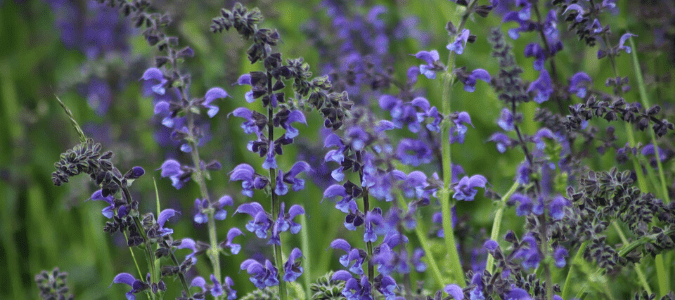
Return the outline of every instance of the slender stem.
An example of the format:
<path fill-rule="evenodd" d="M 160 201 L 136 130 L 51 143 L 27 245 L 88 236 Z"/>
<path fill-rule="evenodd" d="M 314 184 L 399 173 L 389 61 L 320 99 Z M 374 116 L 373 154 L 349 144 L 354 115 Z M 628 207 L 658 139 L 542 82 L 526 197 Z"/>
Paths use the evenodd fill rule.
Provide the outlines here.
<path fill-rule="evenodd" d="M 551 48 L 544 32 L 544 26 L 538 26 L 538 30 L 547 56 L 551 55 Z M 549 56 L 549 60 L 551 68 L 551 75 L 553 82 L 558 83 L 557 69 L 553 56 Z M 539 10 L 538 1 L 533 1 L 532 3 L 536 17 L 537 17 L 537 22 L 541 22 L 542 18 Z M 566 112 L 563 102 L 561 98 L 556 96 L 555 100 L 558 105 L 559 110 L 561 114 Z"/>
<path fill-rule="evenodd" d="M 275 265 L 278 271 L 279 289 L 279 295 L 281 300 L 286 300 L 288 296 L 286 283 L 283 279 L 283 274 L 284 272 L 283 265 L 282 246 L 281 239 L 279 239 L 279 244 L 273 244 L 274 251 Z M 271 96 L 273 92 L 272 85 L 272 75 L 268 70 L 267 75 L 267 93 L 270 97 L 270 101 L 268 104 L 268 151 L 273 151 L 274 143 L 274 122 L 273 124 L 274 113 Z M 272 218 L 277 218 L 278 214 L 283 213 L 281 210 L 281 203 L 277 197 L 278 197 L 275 192 L 276 184 L 276 168 L 269 168 L 271 204 L 271 210 Z"/>
<path fill-rule="evenodd" d="M 188 107 L 187 113 L 188 125 L 188 129 L 190 136 L 188 140 L 192 149 L 191 154 L 194 167 L 194 177 L 195 181 L 199 187 L 202 201 L 207 201 L 211 206 L 211 202 L 204 178 L 204 174 L 201 168 L 201 161 L 198 146 L 198 139 L 195 134 L 194 114 L 193 114 Z M 216 280 L 221 284 L 221 275 L 219 251 L 214 214 L 214 210 L 210 209 L 208 211 L 208 220 L 207 224 L 209 235 L 210 248 L 207 250 L 207 254 L 211 262 Z M 216 299 L 220 299 L 220 297 L 215 297 Z M 184 92 L 182 91 L 183 95 L 185 96 Z"/>
<path fill-rule="evenodd" d="M 583 254 L 588 244 L 588 241 L 584 241 L 580 246 L 574 258 L 572 259 L 562 291 L 562 299 L 570 299 L 569 296 L 571 292 L 572 288 L 572 278 L 574 273 L 575 265 L 579 263 L 583 260 Z"/>
<path fill-rule="evenodd" d="M 652 295 L 652 291 L 646 279 L 646 277 L 642 270 L 641 265 L 642 264 L 636 263 L 635 266 L 635 270 L 638 276 L 639 280 L 645 291 Z M 618 234 L 623 244 L 628 246 L 629 244 L 628 240 L 627 239 L 616 221 L 612 221 L 612 226 L 614 227 Z M 619 251 L 619 255 L 623 252 Z M 657 273 L 658 271 L 658 265 L 657 267 Z"/>
<path fill-rule="evenodd" d="M 426 234 L 422 226 L 421 222 L 417 222 L 415 228 L 415 232 L 423 250 L 425 251 L 425 257 L 432 270 L 436 283 L 439 289 L 443 289 L 444 285 L 443 277 L 431 251 L 431 248 L 427 239 Z M 402 210 L 407 205 L 400 189 L 397 189 L 397 197 L 398 203 Z M 419 218 L 415 218 L 419 220 Z"/>
<path fill-rule="evenodd" d="M 371 290 L 371 295 L 374 281 L 374 265 L 372 261 L 373 259 L 373 246 L 371 241 L 367 241 L 368 263 L 368 279 L 370 284 Z M 363 194 L 364 214 L 367 215 L 370 210 L 369 195 L 368 188 L 363 186 L 364 178 L 363 170 L 362 167 L 359 171 L 359 176 L 363 189 L 362 196 Z M 362 156 L 360 151 L 356 151 L 356 155 L 357 161 L 362 162 Z"/>
<path fill-rule="evenodd" d="M 497 209 L 493 223 L 491 234 L 491 240 L 497 241 L 499 235 L 503 212 L 506 206 L 507 201 L 516 190 L 519 186 L 518 182 L 515 182 L 506 194 L 502 198 L 499 203 L 499 208 Z M 490 254 L 488 254 L 486 265 L 486 270 L 492 274 L 494 266 L 494 257 Z"/>
<path fill-rule="evenodd" d="M 451 273 L 455 280 L 462 288 L 466 286 L 464 279 L 464 275 L 455 242 L 454 233 L 452 226 L 452 219 L 451 208 L 454 203 L 450 196 L 450 188 L 452 181 L 451 155 L 450 134 L 451 122 L 448 117 L 451 112 L 451 90 L 454 83 L 455 77 L 452 72 L 455 66 L 455 51 L 450 51 L 448 58 L 448 62 L 446 71 L 443 76 L 442 113 L 444 118 L 441 124 L 441 137 L 443 180 L 444 185 L 440 192 L 440 199 L 442 210 L 442 221 L 444 232 L 444 239 L 450 262 Z M 478 1 L 472 0 L 468 5 L 465 13 L 462 17 L 460 23 L 457 28 L 457 32 L 461 33 L 465 26 L 470 14 Z M 454 34 L 451 38 L 451 42 L 455 36 Z"/>
<path fill-rule="evenodd" d="M 311 254 L 309 244 L 309 238 L 308 234 L 309 226 L 307 220 L 307 216 L 304 214 L 300 215 L 301 221 L 302 230 L 300 232 L 301 245 L 301 249 L 304 255 L 304 272 L 303 272 L 305 288 L 305 293 L 307 296 L 312 295 L 311 290 L 311 280 L 312 280 L 310 270 L 312 266 L 310 258 L 311 258 Z"/>

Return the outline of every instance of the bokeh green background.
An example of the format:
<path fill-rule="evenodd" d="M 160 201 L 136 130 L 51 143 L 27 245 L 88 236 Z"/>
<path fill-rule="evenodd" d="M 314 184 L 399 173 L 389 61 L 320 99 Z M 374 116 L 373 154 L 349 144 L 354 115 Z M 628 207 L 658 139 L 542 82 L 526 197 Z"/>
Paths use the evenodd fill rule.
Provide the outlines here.
<path fill-rule="evenodd" d="M 178 222 L 171 222 L 175 238 L 188 237 L 207 241 L 206 226 L 192 226 L 192 203 L 199 193 L 194 183 L 177 191 L 155 171 L 169 153 L 177 153 L 175 148 L 162 148 L 153 140 L 153 109 L 151 99 L 141 95 L 141 84 L 138 80 L 156 53 L 136 31 L 129 34 L 129 54 L 89 60 L 81 51 L 66 48 L 61 41 L 54 14 L 45 1 L 3 1 L 0 6 L 0 299 L 33 299 L 39 296 L 32 277 L 39 271 L 57 266 L 70 274 L 69 284 L 77 299 L 122 299 L 126 286 L 108 287 L 116 273 L 123 272 L 136 273 L 123 237 L 103 233 L 102 203 L 85 202 L 96 188 L 84 175 L 61 187 L 55 187 L 50 180 L 53 166 L 60 154 L 77 143 L 77 137 L 54 98 L 56 94 L 68 105 L 87 132 L 115 154 L 115 165 L 123 171 L 138 164 L 148 172 L 131 189 L 145 211 L 156 211 L 153 178 L 157 181 L 162 207 L 174 207 L 184 212 Z M 192 96 L 199 96 L 212 86 L 224 87 L 233 97 L 219 102 L 221 113 L 211 121 L 212 140 L 201 151 L 203 160 L 217 159 L 223 163 L 223 171 L 212 172 L 208 187 L 213 198 L 229 193 L 237 205 L 251 200 L 240 195 L 240 183 L 230 183 L 227 174 L 237 163 L 246 162 L 259 167 L 261 160 L 244 149 L 247 138 L 239 128 L 240 120 L 225 117 L 235 108 L 246 104 L 243 98 L 246 88 L 232 85 L 240 74 L 260 67 L 249 65 L 245 57 L 246 43 L 233 33 L 214 35 L 209 32 L 210 19 L 218 15 L 221 6 L 231 7 L 232 1 L 152 1 L 159 10 L 168 11 L 176 20 L 167 30 L 180 37 L 181 45 L 190 45 L 197 55 L 182 65 L 193 77 Z M 518 150 L 499 155 L 493 144 L 484 142 L 498 127 L 495 122 L 502 105 L 486 84 L 480 82 L 474 94 L 465 93 L 459 85 L 453 92 L 453 110 L 467 110 L 474 121 L 464 144 L 453 146 L 453 161 L 462 165 L 467 174 L 484 174 L 497 192 L 504 193 L 511 184 L 522 155 Z M 391 25 L 412 14 L 420 18 L 419 28 L 431 34 L 431 44 L 424 49 L 416 39 L 392 40 L 389 47 L 397 77 L 403 79 L 407 68 L 420 63 L 411 54 L 421 50 L 438 49 L 442 58 L 446 55 L 447 35 L 444 30 L 445 22 L 459 13 L 453 3 L 444 0 L 386 1 L 367 1 L 355 11 L 363 11 L 375 4 L 384 5 L 389 10 L 382 18 Z M 249 7 L 258 6 L 266 17 L 265 26 L 278 29 L 284 41 L 279 47 L 285 58 L 303 56 L 317 73 L 322 59 L 301 28 L 312 18 L 330 30 L 329 21 L 318 1 L 241 1 Z M 346 231 L 342 225 L 342 215 L 327 201 L 321 202 L 322 191 L 308 180 L 308 189 L 285 197 L 286 203 L 301 204 L 307 209 L 311 242 L 312 279 L 322 275 L 330 268 L 336 268 L 338 255 L 327 249 L 331 240 L 340 237 L 358 240 L 360 235 Z M 608 60 L 598 61 L 595 57 L 596 48 L 584 47 L 561 25 L 565 49 L 555 59 L 565 79 L 582 69 L 595 78 L 594 87 L 609 92 L 602 81 L 612 74 Z M 457 64 L 469 69 L 484 68 L 493 74 L 498 70 L 486 38 L 490 28 L 500 24 L 499 17 L 492 16 L 469 21 L 468 28 L 479 37 L 458 60 Z M 97 115 L 78 90 L 78 84 L 87 80 L 86 74 L 122 83 L 114 88 L 111 109 L 104 115 Z M 629 31 L 639 34 L 638 43 L 652 43 L 652 28 L 636 13 L 637 1 L 619 1 L 620 13 L 606 21 L 617 34 Z M 253 288 L 246 274 L 237 268 L 247 253 L 269 251 L 252 233 L 238 239 L 245 249 L 241 255 L 223 258 L 225 273 L 233 278 L 240 296 Z M 492 223 L 492 206 L 489 199 L 478 197 L 476 201 L 459 204 L 458 212 L 476 232 L 489 231 Z M 672 52 L 640 53 L 646 74 L 672 76 Z M 520 41 L 512 41 L 519 63 L 525 67 L 524 80 L 534 80 L 537 75 L 531 68 L 532 59 L 522 57 L 525 41 L 538 41 L 536 34 L 524 34 Z M 299 144 L 320 146 L 318 130 L 322 122 L 318 115 L 311 115 L 308 127 L 300 128 Z M 657 84 L 654 79 L 647 89 L 655 103 L 673 104 L 673 84 Z M 440 80 L 432 81 L 419 76 L 418 88 L 426 90 L 430 103 L 440 106 Z M 230 208 L 228 219 L 217 224 L 221 241 L 231 226 L 243 228 L 248 216 L 233 215 Z M 524 132 L 534 134 L 538 125 L 532 119 L 536 105 L 530 102 L 521 108 L 525 115 Z M 612 153 L 586 161 L 592 169 L 605 170 L 614 164 Z M 623 55 L 618 59 L 620 73 L 633 79 L 630 56 Z M 509 211 L 502 228 L 520 228 L 522 220 Z M 279 164 L 287 169 L 294 161 L 295 153 L 290 146 Z M 206 278 L 211 270 L 204 256 L 196 266 L 200 274 Z M 300 244 L 296 236 L 285 241 L 285 250 Z M 631 102 L 639 100 L 635 89 L 625 96 Z M 261 192 L 253 200 L 267 203 Z M 431 165 L 421 168 L 429 174 L 435 171 Z M 377 99 L 371 99 L 371 107 L 377 107 Z M 442 241 L 438 240 L 438 251 L 442 251 Z M 431 216 L 431 207 L 422 213 Z M 603 129 L 607 122 L 596 122 Z M 383 118 L 389 113 L 376 112 Z M 186 163 L 189 157 L 179 156 Z M 84 0 L 72 0 L 84 5 Z"/>

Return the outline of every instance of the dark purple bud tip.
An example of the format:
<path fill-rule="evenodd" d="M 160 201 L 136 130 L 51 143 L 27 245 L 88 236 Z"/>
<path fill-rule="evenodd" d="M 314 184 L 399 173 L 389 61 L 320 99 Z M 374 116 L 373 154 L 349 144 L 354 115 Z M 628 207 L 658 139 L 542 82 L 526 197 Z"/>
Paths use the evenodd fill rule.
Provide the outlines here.
<path fill-rule="evenodd" d="M 136 166 L 134 167 L 126 173 L 124 177 L 127 179 L 136 179 L 140 177 L 145 174 L 145 170 L 141 167 L 140 166 Z"/>

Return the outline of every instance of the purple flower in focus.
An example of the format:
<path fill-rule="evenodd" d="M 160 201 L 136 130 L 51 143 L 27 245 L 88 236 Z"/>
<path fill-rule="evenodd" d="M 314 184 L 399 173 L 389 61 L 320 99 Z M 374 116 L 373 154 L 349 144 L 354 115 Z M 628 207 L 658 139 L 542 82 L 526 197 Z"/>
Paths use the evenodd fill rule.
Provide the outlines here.
<path fill-rule="evenodd" d="M 330 243 L 330 247 L 333 249 L 338 249 L 342 250 L 346 252 L 346 254 L 342 255 L 339 259 L 340 264 L 349 269 L 353 273 L 360 275 L 364 274 L 363 273 L 362 265 L 364 261 L 367 254 L 362 250 L 356 248 L 352 249 L 350 244 L 346 241 L 342 239 L 336 239 Z"/>
<path fill-rule="evenodd" d="M 450 137 L 451 143 L 459 142 L 460 144 L 464 143 L 466 133 L 469 128 L 464 124 L 468 124 L 473 127 L 470 116 L 467 112 L 460 112 L 457 117 L 452 120 L 455 125 L 455 131 L 456 135 L 451 131 L 452 136 Z"/>
<path fill-rule="evenodd" d="M 238 236 L 243 235 L 242 231 L 235 227 L 233 227 L 228 231 L 226 240 L 220 243 L 219 247 L 227 249 L 230 249 L 230 252 L 235 255 L 239 253 L 241 249 L 241 245 L 232 243 L 233 239 Z"/>
<path fill-rule="evenodd" d="M 464 76 L 460 76 L 460 80 L 464 83 L 464 90 L 468 92 L 475 92 L 475 87 L 477 80 L 481 80 L 490 83 L 491 77 L 487 71 L 483 69 L 474 69 L 471 73 Z"/>
<path fill-rule="evenodd" d="M 263 289 L 267 287 L 275 286 L 279 284 L 278 278 L 278 271 L 269 260 L 266 260 L 264 266 L 255 260 L 251 259 L 246 259 L 248 260 L 243 261 L 239 268 L 242 270 L 246 270 L 251 277 L 248 279 L 259 289 Z"/>
<path fill-rule="evenodd" d="M 305 181 L 302 179 L 296 178 L 297 175 L 302 172 L 309 172 L 310 168 L 309 164 L 303 161 L 295 163 L 288 172 L 284 173 L 282 170 L 278 169 L 278 175 L 276 179 L 276 186 L 274 192 L 278 195 L 284 195 L 288 192 L 288 188 L 285 184 L 291 184 L 293 191 L 299 191 L 304 189 Z"/>
<path fill-rule="evenodd" d="M 287 231 L 290 229 L 291 234 L 297 234 L 301 229 L 301 225 L 293 221 L 296 216 L 306 213 L 305 212 L 301 205 L 294 205 L 290 207 L 287 214 L 284 213 L 285 209 L 285 204 L 286 203 L 282 202 L 280 211 L 276 220 L 272 228 L 272 235 L 270 239 L 269 244 L 280 245 L 280 238 L 279 233 Z"/>
<path fill-rule="evenodd" d="M 205 95 L 204 99 L 201 105 L 208 109 L 207 113 L 209 117 L 213 117 L 219 112 L 219 107 L 211 104 L 215 99 L 224 98 L 228 97 L 227 92 L 221 88 L 215 87 L 208 90 Z"/>
<path fill-rule="evenodd" d="M 480 175 L 474 175 L 470 177 L 464 176 L 454 188 L 455 192 L 453 195 L 453 198 L 460 201 L 473 201 L 475 196 L 477 193 L 476 187 L 480 187 L 485 188 L 487 180 L 484 176 Z"/>
<path fill-rule="evenodd" d="M 455 284 L 450 284 L 446 286 L 445 286 L 444 290 L 448 295 L 452 296 L 454 300 L 463 300 L 464 296 L 463 291 L 461 287 Z"/>
<path fill-rule="evenodd" d="M 527 90 L 528 93 L 535 91 L 536 93 L 535 98 L 534 96 L 534 101 L 538 103 L 542 103 L 548 100 L 553 91 L 550 75 L 546 69 L 541 70 L 539 78 L 531 83 Z"/>
<path fill-rule="evenodd" d="M 215 210 L 214 215 L 214 219 L 218 220 L 222 220 L 226 219 L 227 215 L 227 211 L 222 208 L 226 205 L 231 206 L 233 205 L 233 201 L 231 197 L 227 195 L 223 195 L 216 203 L 210 206 Z M 202 224 L 206 223 L 208 221 L 208 217 L 204 210 L 208 209 L 209 205 L 208 200 L 204 199 L 205 200 L 195 199 L 195 205 L 196 213 L 193 220 L 197 223 Z"/>
<path fill-rule="evenodd" d="M 90 198 L 91 200 L 96 201 L 102 200 L 108 203 L 109 205 L 102 210 L 102 215 L 109 219 L 111 219 L 115 214 L 114 208 L 115 209 L 114 199 L 113 195 L 108 195 L 105 197 L 103 197 L 101 188 L 92 194 Z"/>
<path fill-rule="evenodd" d="M 464 48 L 465 48 L 470 36 L 470 31 L 467 29 L 462 29 L 462 32 L 458 35 L 456 36 L 455 41 L 451 43 L 446 46 L 447 49 L 456 53 L 460 56 L 463 52 Z"/>
<path fill-rule="evenodd" d="M 541 259 L 538 248 L 536 240 L 531 234 L 526 234 L 522 241 L 523 244 L 517 252 L 512 256 L 518 259 L 522 259 L 522 264 L 525 269 L 536 269 L 539 265 Z"/>
<path fill-rule="evenodd" d="M 157 223 L 158 227 L 157 232 L 159 236 L 165 236 L 173 233 L 173 229 L 168 228 L 164 228 L 164 226 L 167 220 L 172 217 L 180 214 L 179 212 L 173 209 L 166 209 L 162 211 L 161 211 L 157 219 Z"/>
<path fill-rule="evenodd" d="M 153 82 L 152 91 L 157 94 L 164 95 L 166 90 L 164 86 L 168 81 L 164 76 L 161 70 L 153 67 L 146 70 L 140 80 L 144 80 Z"/>
<path fill-rule="evenodd" d="M 172 185 L 177 189 L 182 188 L 185 183 L 189 181 L 190 177 L 190 173 L 184 172 L 180 164 L 176 160 L 170 159 L 164 162 L 161 167 L 156 170 L 161 170 L 161 178 L 169 177 L 172 181 Z"/>
<path fill-rule="evenodd" d="M 147 290 L 149 287 L 149 285 L 142 281 L 134 278 L 132 274 L 126 273 L 120 273 L 114 277 L 113 283 L 120 283 L 129 285 L 133 289 L 125 294 L 127 300 L 135 300 L 135 294 Z"/>
<path fill-rule="evenodd" d="M 272 221 L 271 221 L 266 212 L 260 204 L 256 202 L 246 203 L 239 206 L 235 213 L 245 213 L 251 216 L 253 219 L 246 224 L 246 229 L 250 232 L 254 233 L 260 238 L 267 238 L 267 231 L 270 229 Z"/>
<path fill-rule="evenodd" d="M 249 197 L 253 197 L 253 189 L 263 189 L 268 183 L 267 179 L 257 174 L 251 166 L 247 164 L 239 164 L 229 173 L 230 177 L 230 181 L 242 181 L 242 194 L 243 194 Z"/>
<path fill-rule="evenodd" d="M 343 270 L 339 270 L 334 273 L 331 279 L 341 281 L 345 281 L 345 286 L 341 294 L 346 297 L 347 300 L 365 300 L 372 299 L 372 295 L 370 293 L 371 288 L 368 280 L 367 276 L 361 276 L 360 280 L 354 279 L 349 272 Z"/>
<path fill-rule="evenodd" d="M 445 68 L 439 60 L 439 53 L 435 49 L 430 51 L 420 51 L 414 55 L 416 58 L 424 60 L 427 64 L 425 65 L 423 64 L 419 66 L 419 72 L 429 79 L 435 79 L 436 75 L 436 72 L 444 70 Z"/>
<path fill-rule="evenodd" d="M 295 261 L 303 256 L 299 248 L 294 248 L 291 252 L 286 263 L 284 265 L 284 273 L 283 280 L 289 282 L 295 281 L 303 272 L 303 268 L 301 265 L 301 261 L 295 262 Z"/>

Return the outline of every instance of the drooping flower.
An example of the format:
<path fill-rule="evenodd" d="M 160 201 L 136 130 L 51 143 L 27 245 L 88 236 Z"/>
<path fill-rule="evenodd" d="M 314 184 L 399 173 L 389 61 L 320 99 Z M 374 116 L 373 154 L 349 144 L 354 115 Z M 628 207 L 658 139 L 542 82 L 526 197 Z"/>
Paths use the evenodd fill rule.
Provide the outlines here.
<path fill-rule="evenodd" d="M 299 161 L 294 164 L 289 171 L 285 173 L 279 169 L 278 174 L 276 181 L 275 194 L 280 195 L 284 195 L 288 192 L 288 188 L 285 184 L 291 184 L 293 191 L 298 191 L 304 189 L 305 180 L 296 178 L 299 173 L 305 172 L 309 172 L 311 169 L 308 163 L 303 161 Z"/>
<path fill-rule="evenodd" d="M 513 143 L 511 139 L 506 135 L 502 133 L 496 133 L 492 135 L 488 141 L 495 142 L 496 144 L 497 149 L 500 153 L 504 153 L 507 149 L 507 148 L 511 147 Z"/>
<path fill-rule="evenodd" d="M 617 51 L 621 51 L 622 50 L 630 54 L 631 52 L 631 47 L 624 45 L 629 38 L 633 36 L 638 36 L 636 35 L 628 32 L 624 34 L 620 37 L 620 39 L 619 44 L 617 48 Z"/>
<path fill-rule="evenodd" d="M 220 243 L 219 247 L 227 249 L 230 249 L 230 252 L 235 255 L 239 253 L 241 249 L 241 245 L 239 244 L 232 243 L 233 239 L 238 236 L 243 235 L 242 231 L 235 227 L 233 227 L 228 231 L 226 240 Z"/>
<path fill-rule="evenodd" d="M 263 189 L 268 183 L 267 179 L 257 174 L 251 166 L 243 163 L 238 165 L 229 173 L 230 177 L 230 181 L 242 181 L 242 194 L 243 194 L 249 197 L 253 197 L 253 189 Z"/>
<path fill-rule="evenodd" d="M 157 94 L 164 95 L 166 90 L 164 86 L 168 81 L 164 76 L 161 70 L 153 67 L 146 70 L 140 80 L 151 80 L 155 85 L 152 86 L 152 91 Z"/>
<path fill-rule="evenodd" d="M 512 110 L 506 109 L 508 108 L 503 108 L 501 112 L 500 117 L 497 122 L 500 127 L 501 128 L 506 131 L 510 131 L 514 130 L 514 117 L 511 111 Z"/>
<path fill-rule="evenodd" d="M 246 228 L 249 232 L 255 233 L 259 238 L 267 238 L 267 231 L 270 229 L 272 221 L 271 221 L 266 212 L 260 204 L 256 202 L 246 203 L 239 206 L 235 213 L 245 213 L 251 216 L 254 219 L 247 223 Z"/>
<path fill-rule="evenodd" d="M 91 200 L 96 201 L 102 200 L 108 203 L 109 205 L 102 210 L 102 215 L 109 219 L 110 219 L 114 216 L 115 212 L 114 210 L 115 208 L 114 198 L 113 195 L 109 195 L 105 197 L 103 197 L 102 192 L 103 191 L 99 189 L 92 194 L 90 198 Z"/>
<path fill-rule="evenodd" d="M 294 248 L 289 255 L 288 259 L 284 265 L 284 273 L 283 280 L 289 282 L 295 281 L 303 272 L 303 268 L 301 265 L 301 261 L 295 261 L 303 256 L 301 250 L 298 248 Z"/>
<path fill-rule="evenodd" d="M 461 287 L 455 284 L 450 284 L 446 286 L 445 285 L 444 291 L 449 295 L 453 297 L 453 299 L 458 300 L 463 300 L 464 296 L 463 291 Z"/>
<path fill-rule="evenodd" d="M 161 170 L 161 177 L 166 178 L 164 177 L 168 177 L 172 180 L 172 184 L 176 189 L 180 189 L 190 178 L 190 173 L 186 173 L 182 168 L 178 161 L 171 159 L 167 159 L 158 170 Z"/>
<path fill-rule="evenodd" d="M 427 64 L 425 65 L 423 64 L 419 66 L 419 72 L 429 79 L 435 79 L 437 70 L 438 71 L 444 70 L 444 66 L 440 63 L 439 59 L 439 53 L 435 49 L 430 51 L 420 51 L 414 55 L 416 58 L 424 60 Z"/>
<path fill-rule="evenodd" d="M 172 217 L 180 214 L 181 213 L 177 211 L 169 208 L 170 209 L 165 209 L 161 211 L 157 219 L 158 228 L 157 233 L 161 236 L 165 236 L 173 233 L 173 229 L 168 228 L 164 228 L 164 226 L 167 220 Z"/>
<path fill-rule="evenodd" d="M 542 103 L 548 100 L 553 91 L 550 75 L 546 69 L 542 69 L 539 78 L 531 83 L 526 92 L 537 92 L 533 100 L 538 103 Z"/>
<path fill-rule="evenodd" d="M 372 295 L 370 293 L 371 288 L 367 276 L 361 276 L 360 280 L 354 279 L 349 272 L 343 270 L 339 270 L 334 273 L 331 279 L 334 280 L 345 281 L 345 285 L 342 294 L 348 300 L 361 300 L 372 299 Z"/>
<path fill-rule="evenodd" d="M 480 175 L 474 175 L 470 177 L 464 176 L 454 188 L 455 192 L 453 195 L 454 199 L 462 201 L 473 201 L 475 196 L 477 193 L 476 187 L 480 187 L 485 188 L 487 180 L 484 176 Z"/>
<path fill-rule="evenodd" d="M 251 277 L 249 279 L 257 288 L 262 289 L 268 287 L 275 286 L 279 284 L 278 275 L 278 271 L 270 261 L 266 260 L 264 266 L 256 260 L 248 259 L 243 261 L 239 268 L 242 270 L 246 270 Z"/>
<path fill-rule="evenodd" d="M 299 135 L 299 131 L 295 128 L 290 125 L 296 122 L 302 123 L 306 125 L 307 123 L 304 115 L 302 111 L 296 110 L 292 110 L 294 111 L 289 112 L 287 116 L 285 117 L 283 121 L 280 121 L 282 128 L 286 129 L 285 137 L 288 139 L 292 139 Z M 276 115 L 279 116 L 279 113 Z"/>
<path fill-rule="evenodd" d="M 578 97 L 583 99 L 586 95 L 588 86 L 592 85 L 592 79 L 585 72 L 579 72 L 575 74 L 570 78 L 570 83 L 569 92 L 576 95 Z"/>
<path fill-rule="evenodd" d="M 293 221 L 296 216 L 300 215 L 305 214 L 304 209 L 299 205 L 294 205 L 290 207 L 287 214 L 284 213 L 285 209 L 285 204 L 286 203 L 282 202 L 280 211 L 278 216 L 272 228 L 272 235 L 270 239 L 269 244 L 273 244 L 280 245 L 280 240 L 279 233 L 287 231 L 290 229 L 291 234 L 297 234 L 301 229 L 301 225 Z"/>
<path fill-rule="evenodd" d="M 563 13 L 564 14 L 568 13 L 566 12 L 574 11 L 575 18 L 575 22 L 577 23 L 582 22 L 583 18 L 584 10 L 579 4 L 574 3 L 569 5 L 568 6 Z"/>
<path fill-rule="evenodd" d="M 451 43 L 446 46 L 447 49 L 456 53 L 459 55 L 461 55 L 470 37 L 470 31 L 467 29 L 462 29 L 462 32 L 456 36 L 455 41 Z"/>
<path fill-rule="evenodd" d="M 524 53 L 525 57 L 534 57 L 535 59 L 533 65 L 534 70 L 540 71 L 544 69 L 544 64 L 546 56 L 546 55 L 543 48 L 537 43 L 529 43 L 525 48 Z"/>
<path fill-rule="evenodd" d="M 213 117 L 219 112 L 219 107 L 211 104 L 215 99 L 225 98 L 229 96 L 226 91 L 219 87 L 215 87 L 208 90 L 205 95 L 204 100 L 201 105 L 208 109 L 207 113 L 209 117 Z"/>
<path fill-rule="evenodd" d="M 134 294 L 142 292 L 148 289 L 150 286 L 146 283 L 140 280 L 134 278 L 134 276 L 128 273 L 120 273 L 113 278 L 113 283 L 117 283 L 128 284 L 133 289 L 125 294 L 127 300 L 135 300 L 135 296 Z"/>
<path fill-rule="evenodd" d="M 459 80 L 460 79 L 464 85 L 464 90 L 468 92 L 475 92 L 475 87 L 477 80 L 481 80 L 490 83 L 491 79 L 490 74 L 486 70 L 482 69 L 476 69 L 469 73 L 464 76 L 459 76 Z"/>
<path fill-rule="evenodd" d="M 553 256 L 555 260 L 555 264 L 557 268 L 562 268 L 566 265 L 566 261 L 565 258 L 569 255 L 567 250 L 563 247 L 562 246 L 558 246 L 554 251 Z"/>

